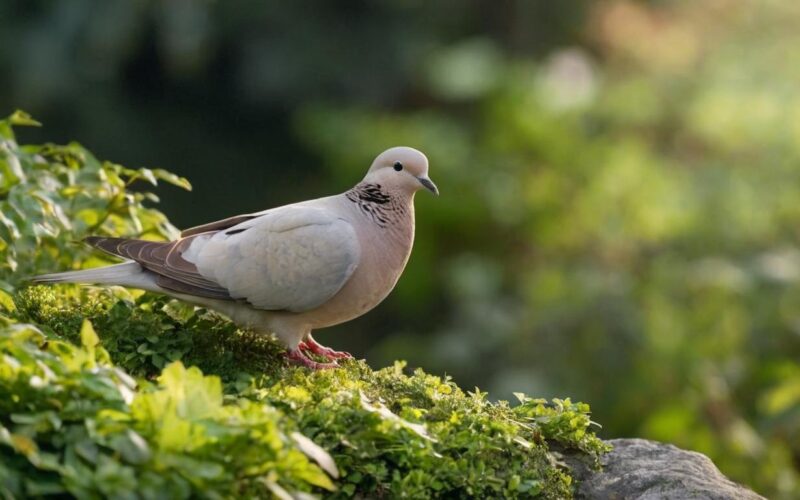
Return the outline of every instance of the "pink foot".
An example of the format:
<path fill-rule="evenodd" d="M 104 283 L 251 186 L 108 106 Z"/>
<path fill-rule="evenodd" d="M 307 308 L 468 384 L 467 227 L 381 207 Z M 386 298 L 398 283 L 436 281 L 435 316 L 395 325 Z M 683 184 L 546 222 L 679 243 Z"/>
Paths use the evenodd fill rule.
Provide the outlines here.
<path fill-rule="evenodd" d="M 317 355 L 324 357 L 329 360 L 344 359 L 352 359 L 353 357 L 350 353 L 339 351 L 323 346 L 315 341 L 311 335 L 308 335 L 305 341 L 300 343 L 298 347 L 302 350 L 308 350 Z"/>
<path fill-rule="evenodd" d="M 289 361 L 306 367 L 313 370 L 317 370 L 333 368 L 338 368 L 339 366 L 335 362 L 327 363 L 320 363 L 312 360 L 307 357 L 300 348 L 295 348 L 287 351 L 286 356 Z"/>

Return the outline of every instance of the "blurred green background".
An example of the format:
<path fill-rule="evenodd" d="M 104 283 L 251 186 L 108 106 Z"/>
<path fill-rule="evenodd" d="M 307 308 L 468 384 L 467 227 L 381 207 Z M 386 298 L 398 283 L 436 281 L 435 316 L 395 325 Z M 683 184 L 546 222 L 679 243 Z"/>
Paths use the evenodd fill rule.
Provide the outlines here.
<path fill-rule="evenodd" d="M 78 140 L 103 158 L 131 166 L 163 167 L 190 178 L 196 188 L 192 194 L 164 187 L 161 207 L 179 227 L 343 191 L 359 180 L 375 155 L 390 145 L 410 145 L 427 152 L 442 197 L 417 196 L 418 237 L 409 267 L 391 298 L 366 317 L 317 335 L 322 342 L 367 358 L 376 368 L 401 357 L 432 372 L 451 374 L 465 388 L 476 386 L 504 399 L 517 390 L 544 397 L 567 396 L 590 402 L 604 437 L 637 436 L 666 441 L 708 454 L 727 475 L 773 498 L 797 498 L 800 489 L 800 3 L 794 0 L 562 1 L 483 0 L 426 2 L 417 0 L 260 2 L 252 1 L 3 0 L 0 4 L 0 105 L 3 116 L 20 107 L 45 123 L 44 129 L 19 131 L 23 142 Z"/>

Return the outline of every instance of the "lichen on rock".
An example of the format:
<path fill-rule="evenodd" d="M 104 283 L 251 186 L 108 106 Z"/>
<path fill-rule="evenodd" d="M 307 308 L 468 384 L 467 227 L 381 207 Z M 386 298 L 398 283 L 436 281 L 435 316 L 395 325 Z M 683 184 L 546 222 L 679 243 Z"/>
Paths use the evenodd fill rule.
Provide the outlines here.
<path fill-rule="evenodd" d="M 613 447 L 612 451 L 602 457 L 602 470 L 586 467 L 580 460 L 568 459 L 573 468 L 573 474 L 577 482 L 576 499 L 660 499 L 685 498 L 715 500 L 755 500 L 764 498 L 752 491 L 729 480 L 722 474 L 708 457 L 699 453 L 680 449 L 672 445 L 641 439 L 615 439 L 607 442 Z"/>

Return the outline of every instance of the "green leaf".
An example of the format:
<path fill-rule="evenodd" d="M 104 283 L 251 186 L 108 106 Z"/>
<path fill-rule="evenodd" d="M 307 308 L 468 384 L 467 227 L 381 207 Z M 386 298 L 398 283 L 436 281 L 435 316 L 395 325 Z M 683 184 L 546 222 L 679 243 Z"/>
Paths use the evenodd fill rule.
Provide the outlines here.
<path fill-rule="evenodd" d="M 180 187 L 188 191 L 192 191 L 192 186 L 188 179 L 176 175 L 172 173 L 162 169 L 154 169 L 152 172 L 157 178 L 165 181 L 178 187 Z"/>
<path fill-rule="evenodd" d="M 127 462 L 133 464 L 142 464 L 151 459 L 152 454 L 149 446 L 146 440 L 139 434 L 131 429 L 127 429 L 124 434 L 116 436 L 111 440 L 111 447 L 120 453 L 123 459 Z"/>
<path fill-rule="evenodd" d="M 300 450 L 319 464 L 321 468 L 334 478 L 339 478 L 339 472 L 333 459 L 326 451 L 311 440 L 298 432 L 294 432 L 290 434 Z"/>
<path fill-rule="evenodd" d="M 80 332 L 81 343 L 84 347 L 88 349 L 92 349 L 99 344 L 100 341 L 91 323 L 88 319 L 85 319 L 82 324 Z"/>
<path fill-rule="evenodd" d="M 16 308 L 12 296 L 8 293 L 0 289 L 0 306 L 8 312 L 13 312 Z"/>
<path fill-rule="evenodd" d="M 18 126 L 34 126 L 39 127 L 43 125 L 32 118 L 29 114 L 25 112 L 20 110 L 16 110 L 13 114 L 8 117 L 8 121 L 13 125 Z"/>

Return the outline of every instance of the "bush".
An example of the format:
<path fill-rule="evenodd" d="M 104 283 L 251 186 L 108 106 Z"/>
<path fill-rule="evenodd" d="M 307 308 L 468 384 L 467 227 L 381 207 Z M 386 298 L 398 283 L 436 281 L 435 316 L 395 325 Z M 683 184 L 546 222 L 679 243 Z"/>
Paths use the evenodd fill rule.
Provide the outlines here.
<path fill-rule="evenodd" d="M 482 391 L 464 392 L 451 380 L 416 371 L 406 375 L 402 361 L 376 372 L 361 361 L 349 361 L 342 369 L 314 372 L 285 364 L 278 343 L 239 329 L 216 314 L 153 295 L 119 289 L 80 288 L 73 286 L 19 288 L 25 276 L 40 272 L 94 265 L 101 262 L 73 241 L 92 233 L 158 238 L 173 237 L 175 230 L 161 213 L 142 205 L 154 195 L 129 190 L 132 182 L 164 180 L 188 188 L 188 182 L 162 170 L 132 169 L 98 161 L 80 145 L 18 146 L 10 126 L 36 123 L 20 112 L 0 123 L 0 208 L 0 262 L 3 270 L 0 297 L 0 492 L 7 498 L 65 493 L 78 497 L 158 498 L 275 496 L 281 498 L 302 497 L 305 492 L 346 498 L 356 494 L 372 497 L 570 497 L 573 481 L 552 448 L 577 450 L 595 465 L 607 447 L 594 435 L 587 405 L 566 400 L 543 401 L 518 394 L 518 405 L 489 401 Z"/>

